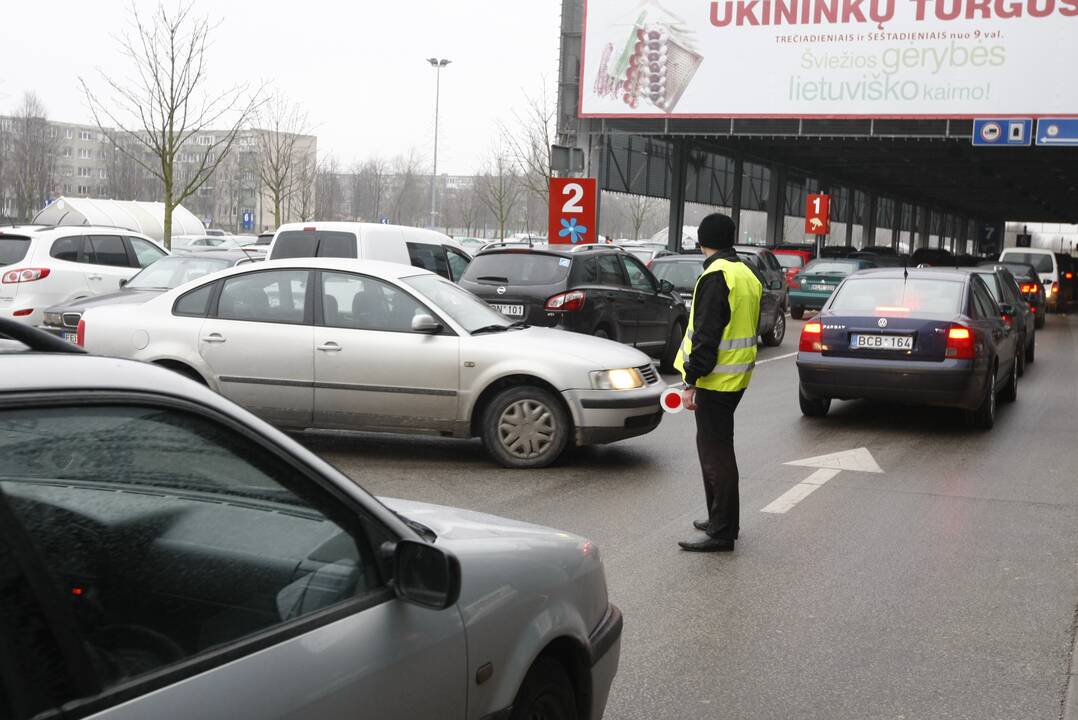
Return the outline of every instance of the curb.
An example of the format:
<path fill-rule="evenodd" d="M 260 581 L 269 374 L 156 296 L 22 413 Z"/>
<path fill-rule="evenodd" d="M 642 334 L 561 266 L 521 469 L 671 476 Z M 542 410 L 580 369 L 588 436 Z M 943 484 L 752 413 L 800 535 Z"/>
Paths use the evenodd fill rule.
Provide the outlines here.
<path fill-rule="evenodd" d="M 1067 683 L 1062 707 L 1061 720 L 1078 720 L 1078 663 L 1078 630 L 1078 613 L 1076 613 L 1075 627 L 1070 660 L 1070 664 L 1066 678 Z"/>

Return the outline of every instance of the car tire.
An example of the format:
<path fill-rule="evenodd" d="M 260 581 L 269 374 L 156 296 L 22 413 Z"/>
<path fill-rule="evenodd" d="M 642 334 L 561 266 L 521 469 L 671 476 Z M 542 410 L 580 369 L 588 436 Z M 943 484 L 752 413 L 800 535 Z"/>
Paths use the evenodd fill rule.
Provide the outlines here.
<path fill-rule="evenodd" d="M 832 400 L 829 398 L 816 398 L 808 396 L 799 385 L 799 401 L 802 414 L 807 417 L 824 417 L 828 414 Z"/>
<path fill-rule="evenodd" d="M 598 327 L 594 333 L 594 337 L 601 339 L 605 339 L 610 340 L 612 339 L 611 335 L 605 327 Z"/>
<path fill-rule="evenodd" d="M 1040 329 L 1044 328 L 1046 323 L 1046 319 L 1044 311 L 1040 312 L 1035 319 L 1035 328 Z"/>
<path fill-rule="evenodd" d="M 562 455 L 569 442 L 571 431 L 570 418 L 560 399 L 548 390 L 530 385 L 520 385 L 501 390 L 484 408 L 481 423 L 481 436 L 485 447 L 493 459 L 504 467 L 514 469 L 529 469 L 549 466 Z"/>
<path fill-rule="evenodd" d="M 674 364 L 679 353 L 685 336 L 685 331 L 683 323 L 680 319 L 673 323 L 670 336 L 660 362 L 660 371 L 664 373 L 672 373 L 676 372 Z"/>
<path fill-rule="evenodd" d="M 1026 343 L 1025 337 L 1023 336 L 1020 341 L 1019 346 L 1019 350 L 1016 356 L 1017 373 L 1018 377 L 1022 377 L 1025 373 L 1026 357 L 1025 353 Z"/>
<path fill-rule="evenodd" d="M 540 657 L 527 673 L 514 701 L 510 720 L 577 720 L 578 715 L 573 686 L 567 673 L 560 663 L 550 658 Z"/>
<path fill-rule="evenodd" d="M 777 347 L 781 345 L 785 336 L 786 328 L 785 312 L 780 308 L 771 330 L 762 336 L 765 345 L 771 347 Z"/>
<path fill-rule="evenodd" d="M 996 408 L 996 370 L 994 366 L 990 371 L 982 397 L 981 404 L 975 409 L 968 412 L 967 419 L 970 426 L 983 430 L 991 430 L 994 425 Z"/>
<path fill-rule="evenodd" d="M 805 312 L 805 308 L 800 306 L 795 306 L 790 309 L 791 317 L 796 320 L 803 320 Z"/>
<path fill-rule="evenodd" d="M 1025 363 L 1028 365 L 1035 363 L 1036 339 L 1036 334 L 1035 333 L 1025 351 Z"/>
<path fill-rule="evenodd" d="M 1017 401 L 1018 397 L 1018 388 L 1019 366 L 1023 356 L 1020 351 L 1016 356 L 1013 362 L 1009 380 L 1000 395 L 1000 399 L 1006 403 L 1013 403 Z"/>

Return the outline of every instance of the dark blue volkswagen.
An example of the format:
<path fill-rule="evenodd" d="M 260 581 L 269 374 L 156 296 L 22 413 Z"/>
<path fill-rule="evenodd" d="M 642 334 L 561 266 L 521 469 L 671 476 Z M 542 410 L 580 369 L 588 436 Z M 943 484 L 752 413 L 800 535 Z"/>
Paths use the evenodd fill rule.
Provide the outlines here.
<path fill-rule="evenodd" d="M 997 394 L 1006 402 L 1017 400 L 1018 340 L 980 276 L 956 269 L 892 269 L 861 271 L 844 279 L 816 319 L 804 325 L 797 360 L 800 379 L 800 405 L 804 415 L 818 418 L 828 413 L 832 399 L 859 399 L 962 408 L 972 426 L 989 430 L 994 424 Z"/>

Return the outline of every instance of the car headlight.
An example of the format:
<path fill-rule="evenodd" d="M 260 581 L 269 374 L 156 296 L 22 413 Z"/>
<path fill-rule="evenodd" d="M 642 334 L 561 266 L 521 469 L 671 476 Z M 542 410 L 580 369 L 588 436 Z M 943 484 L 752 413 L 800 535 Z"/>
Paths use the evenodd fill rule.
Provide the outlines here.
<path fill-rule="evenodd" d="M 590 376 L 592 387 L 597 390 L 627 390 L 641 388 L 645 386 L 644 380 L 638 370 L 631 368 L 591 372 Z"/>
<path fill-rule="evenodd" d="M 54 312 L 46 312 L 44 315 L 44 324 L 48 326 L 62 326 L 62 321 L 61 314 Z"/>

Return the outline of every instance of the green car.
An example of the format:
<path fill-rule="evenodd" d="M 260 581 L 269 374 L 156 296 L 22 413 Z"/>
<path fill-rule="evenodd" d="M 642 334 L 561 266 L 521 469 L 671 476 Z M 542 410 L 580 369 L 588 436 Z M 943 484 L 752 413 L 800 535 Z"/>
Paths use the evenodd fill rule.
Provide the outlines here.
<path fill-rule="evenodd" d="M 802 319 L 806 310 L 821 310 L 837 286 L 849 275 L 857 271 L 877 267 L 873 262 L 859 259 L 825 259 L 813 260 L 797 275 L 790 280 L 789 303 L 791 315 L 794 319 Z"/>

